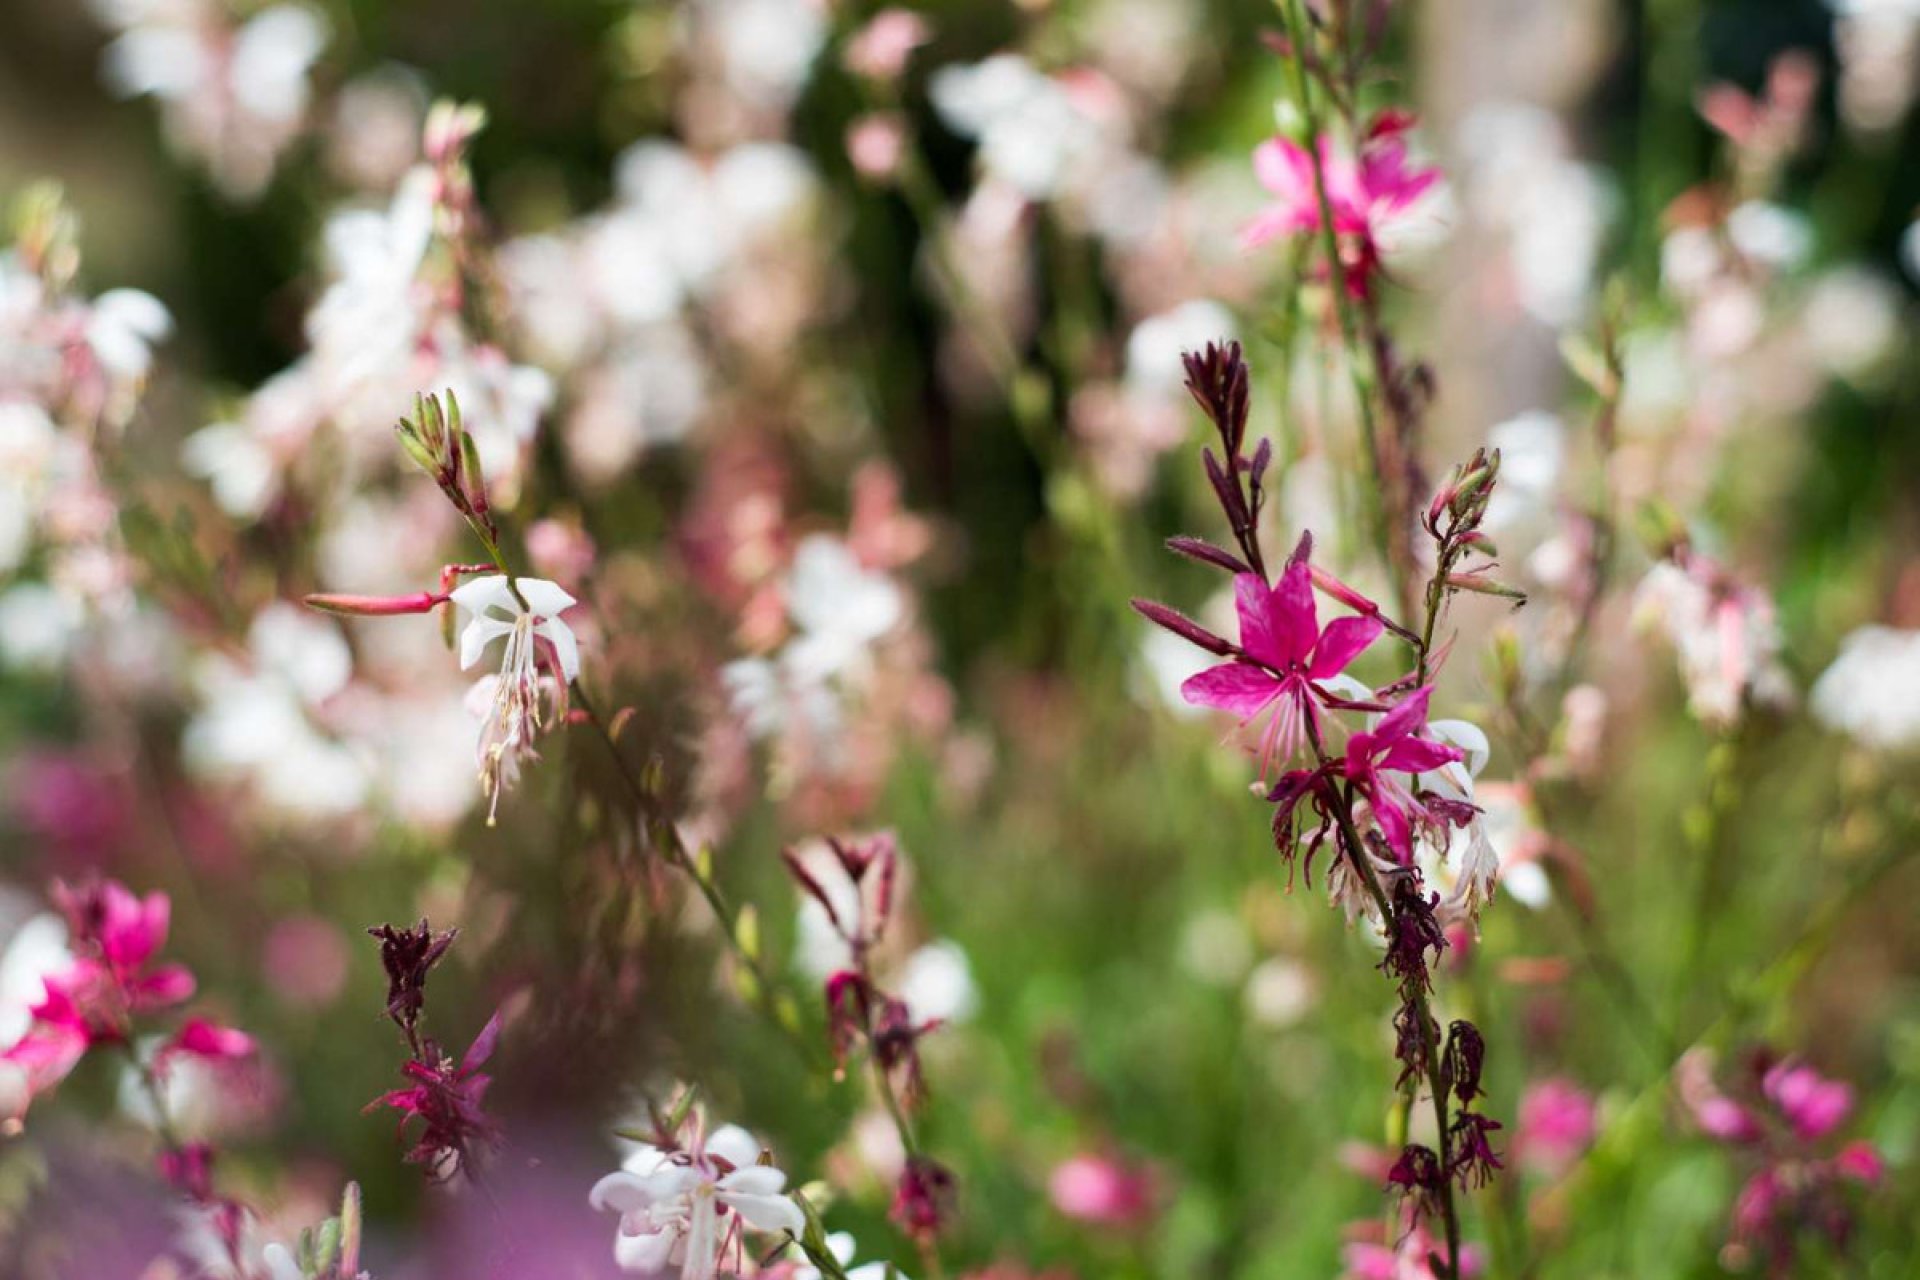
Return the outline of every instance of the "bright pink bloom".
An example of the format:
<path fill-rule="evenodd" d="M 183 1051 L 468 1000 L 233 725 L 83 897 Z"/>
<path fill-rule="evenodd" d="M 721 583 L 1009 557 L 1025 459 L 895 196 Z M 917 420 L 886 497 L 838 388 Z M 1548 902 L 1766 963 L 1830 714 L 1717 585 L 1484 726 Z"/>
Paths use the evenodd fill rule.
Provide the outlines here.
<path fill-rule="evenodd" d="M 1569 1080 L 1554 1078 L 1533 1083 L 1522 1093 L 1513 1145 L 1517 1158 L 1530 1166 L 1551 1171 L 1565 1170 L 1591 1145 L 1596 1131 L 1596 1109 L 1592 1096 Z"/>
<path fill-rule="evenodd" d="M 1112 1157 L 1083 1153 L 1066 1159 L 1052 1170 L 1048 1185 L 1049 1197 L 1055 1209 L 1067 1217 L 1096 1225 L 1125 1226 L 1146 1221 L 1154 1211 L 1154 1180 L 1147 1170 L 1132 1167 Z"/>
<path fill-rule="evenodd" d="M 1407 114 L 1388 112 L 1374 119 L 1356 157 L 1323 135 L 1317 145 L 1333 230 L 1341 241 L 1341 256 L 1350 293 L 1366 297 L 1379 264 L 1383 233 L 1406 214 L 1439 181 L 1440 171 L 1409 164 L 1404 136 L 1413 123 Z M 1276 136 L 1254 150 L 1253 163 L 1257 178 L 1275 198 L 1274 204 L 1243 228 L 1242 245 L 1251 249 L 1280 237 L 1320 231 L 1322 222 L 1312 154 L 1293 140 Z"/>
<path fill-rule="evenodd" d="M 1180 692 L 1187 702 L 1228 711 L 1246 725 L 1273 707 L 1272 717 L 1260 743 L 1261 775 L 1264 780 L 1274 760 L 1292 758 L 1310 726 L 1317 732 L 1319 720 L 1313 699 L 1328 700 L 1330 696 L 1315 683 L 1340 674 L 1384 629 L 1375 616 L 1342 617 L 1320 628 L 1309 567 L 1304 559 L 1291 560 L 1271 590 L 1258 574 L 1236 575 L 1235 591 L 1240 633 L 1239 655 L 1187 679 Z"/>
<path fill-rule="evenodd" d="M 252 1056 L 256 1048 L 253 1038 L 244 1032 L 197 1017 L 185 1022 L 175 1034 L 158 1052 L 155 1059 L 156 1067 L 162 1069 L 173 1058 L 182 1054 L 214 1061 L 236 1061 Z"/>
<path fill-rule="evenodd" d="M 1395 774 L 1417 775 L 1466 758 L 1462 750 L 1419 736 L 1426 723 L 1431 686 L 1423 686 L 1410 693 L 1371 730 L 1354 733 L 1349 741 L 1345 763 L 1346 776 L 1369 800 L 1377 823 L 1390 848 L 1406 863 L 1412 860 L 1412 831 L 1414 819 L 1428 817 L 1425 807 Z"/>
<path fill-rule="evenodd" d="M 1762 1077 L 1762 1091 L 1803 1141 L 1816 1141 L 1830 1133 L 1844 1121 L 1852 1109 L 1853 1095 L 1851 1087 L 1843 1082 L 1826 1079 L 1809 1066 L 1786 1060 L 1770 1068 Z"/>
<path fill-rule="evenodd" d="M 1866 1141 L 1856 1141 L 1845 1146 L 1833 1159 L 1832 1166 L 1835 1172 L 1844 1177 L 1869 1186 L 1877 1185 L 1885 1175 L 1885 1161 L 1873 1144 Z"/>

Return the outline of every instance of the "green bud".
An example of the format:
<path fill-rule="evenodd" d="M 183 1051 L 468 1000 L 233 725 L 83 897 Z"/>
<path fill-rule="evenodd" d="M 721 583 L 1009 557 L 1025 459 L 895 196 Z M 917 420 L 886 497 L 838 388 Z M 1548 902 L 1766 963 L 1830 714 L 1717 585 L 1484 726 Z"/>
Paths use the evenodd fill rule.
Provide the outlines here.
<path fill-rule="evenodd" d="M 752 904 L 746 904 L 740 909 L 735 921 L 735 939 L 743 953 L 750 959 L 757 961 L 760 957 L 760 945 L 761 941 L 757 910 Z"/>
<path fill-rule="evenodd" d="M 428 445 L 417 433 L 412 425 L 403 419 L 395 428 L 399 442 L 409 458 L 428 474 L 437 478 L 440 470 L 440 463 Z"/>

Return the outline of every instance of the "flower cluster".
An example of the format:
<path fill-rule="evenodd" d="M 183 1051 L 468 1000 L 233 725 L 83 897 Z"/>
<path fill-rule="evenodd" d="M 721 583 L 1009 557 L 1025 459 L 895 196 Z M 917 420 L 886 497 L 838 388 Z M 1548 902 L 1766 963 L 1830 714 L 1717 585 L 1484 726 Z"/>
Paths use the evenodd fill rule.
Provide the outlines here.
<path fill-rule="evenodd" d="M 1480 530 L 1498 472 L 1498 455 L 1479 454 L 1455 473 L 1430 504 L 1424 524 L 1435 544 L 1436 568 L 1428 588 L 1425 634 L 1413 638 L 1417 670 L 1406 678 L 1373 689 L 1344 674 L 1387 631 L 1413 636 L 1372 601 L 1311 563 L 1312 539 L 1304 536 L 1274 582 L 1268 583 L 1259 541 L 1262 482 L 1272 451 L 1266 440 L 1247 454 L 1248 374 L 1238 343 L 1187 357 L 1189 389 L 1218 434 L 1222 453 L 1203 452 L 1204 470 L 1237 542 L 1239 554 L 1196 538 L 1174 539 L 1172 550 L 1233 574 L 1239 637 L 1231 642 L 1164 605 L 1136 599 L 1133 607 L 1151 621 L 1223 660 L 1187 680 L 1180 690 L 1186 701 L 1230 712 L 1244 729 L 1267 717 L 1255 740 L 1261 792 L 1273 807 L 1272 830 L 1281 857 L 1310 871 L 1317 851 L 1330 844 L 1334 863 L 1325 875 L 1335 901 L 1373 921 L 1385 939 L 1380 967 L 1397 985 L 1400 1003 L 1394 1022 L 1400 1087 L 1425 1087 L 1434 1107 L 1440 1150 L 1409 1143 L 1393 1166 L 1387 1181 L 1405 1192 L 1410 1224 L 1443 1221 L 1449 1255 L 1444 1274 L 1457 1272 L 1459 1241 L 1451 1188 L 1483 1185 L 1502 1164 L 1489 1139 L 1502 1125 L 1476 1110 L 1486 1044 L 1474 1024 L 1457 1019 L 1443 1036 L 1429 1005 L 1433 964 L 1449 944 L 1441 910 L 1471 919 L 1490 891 L 1498 866 L 1484 837 L 1472 840 L 1449 897 L 1427 889 L 1417 841 L 1443 862 L 1455 830 L 1477 822 L 1465 749 L 1440 741 L 1428 724 L 1434 623 L 1454 591 L 1505 593 L 1484 569 L 1462 570 L 1459 563 L 1492 547 Z M 1355 612 L 1321 625 L 1317 608 L 1321 592 Z M 1468 724 L 1453 735 L 1475 735 L 1483 759 L 1486 741 Z M 1458 1107 L 1448 1121 L 1449 1094 Z"/>
<path fill-rule="evenodd" d="M 1684 1056 L 1675 1068 L 1675 1081 L 1682 1101 L 1699 1131 L 1717 1142 L 1749 1155 L 1758 1165 L 1735 1198 L 1723 1258 L 1732 1266 L 1756 1259 L 1774 1276 L 1792 1275 L 1803 1238 L 1821 1237 L 1836 1250 L 1846 1248 L 1856 1220 L 1855 1191 L 1879 1185 L 1884 1175 L 1885 1160 L 1873 1143 L 1857 1139 L 1826 1155 L 1821 1150 L 1853 1113 L 1854 1091 L 1847 1083 L 1825 1077 L 1802 1061 L 1757 1051 L 1742 1062 L 1732 1097 L 1715 1082 L 1713 1058 L 1698 1049 Z"/>
<path fill-rule="evenodd" d="M 105 1047 L 135 1048 L 136 1041 L 154 1033 L 153 1019 L 191 1000 L 195 990 L 194 976 L 182 965 L 156 959 L 166 940 L 171 918 L 171 901 L 160 892 L 140 898 L 118 882 L 107 880 L 71 886 L 56 881 L 52 897 L 67 921 L 69 961 L 42 976 L 43 994 L 30 1008 L 32 1023 L 20 1040 L 0 1054 L 13 1116 L 65 1078 L 90 1051 Z M 144 1058 L 142 1069 L 161 1076 L 177 1058 L 198 1058 L 214 1063 L 248 1059 L 255 1050 L 249 1035 L 204 1017 L 187 1017 Z"/>

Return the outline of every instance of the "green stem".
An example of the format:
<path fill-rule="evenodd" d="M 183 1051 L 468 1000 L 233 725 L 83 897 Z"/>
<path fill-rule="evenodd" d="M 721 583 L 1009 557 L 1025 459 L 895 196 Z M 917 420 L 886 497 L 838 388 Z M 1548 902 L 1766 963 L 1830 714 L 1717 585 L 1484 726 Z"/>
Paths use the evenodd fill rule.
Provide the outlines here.
<path fill-rule="evenodd" d="M 1426 990 L 1417 984 L 1410 984 L 1408 999 L 1413 1006 L 1420 1029 L 1420 1072 L 1428 1085 L 1436 1128 L 1436 1143 L 1441 1168 L 1440 1205 L 1447 1251 L 1445 1280 L 1459 1280 L 1460 1230 L 1453 1191 L 1447 1097 L 1439 1074 L 1439 1027 L 1432 1015 Z M 1360 878 L 1380 915 L 1381 922 L 1391 935 L 1397 916 L 1368 858 L 1346 796 L 1335 786 L 1327 791 L 1349 862 Z M 1323 769 L 1329 761 L 1311 718 L 1307 720 L 1308 737 L 1318 763 Z M 1416 1080 L 1409 1087 L 1408 1106 L 1418 1085 Z"/>

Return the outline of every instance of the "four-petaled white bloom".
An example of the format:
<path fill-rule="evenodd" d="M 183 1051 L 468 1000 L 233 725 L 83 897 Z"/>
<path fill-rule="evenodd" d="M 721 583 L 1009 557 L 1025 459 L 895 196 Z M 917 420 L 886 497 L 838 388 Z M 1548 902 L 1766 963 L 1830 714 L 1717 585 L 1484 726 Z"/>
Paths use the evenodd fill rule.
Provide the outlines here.
<path fill-rule="evenodd" d="M 726 1125 L 682 1152 L 667 1153 L 645 1146 L 625 1162 L 625 1168 L 598 1181 L 588 1197 L 593 1208 L 621 1214 L 614 1250 L 616 1263 L 625 1271 L 651 1274 L 678 1264 L 682 1280 L 713 1280 L 728 1249 L 738 1250 L 741 1227 L 764 1232 L 802 1232 L 805 1219 L 796 1205 L 782 1194 L 787 1178 L 781 1170 L 760 1162 L 761 1147 L 744 1129 Z"/>
<path fill-rule="evenodd" d="M 556 716 L 565 706 L 566 686 L 579 675 L 578 645 L 572 631 L 558 616 L 576 600 L 554 583 L 542 579 L 491 575 L 470 581 L 451 592 L 451 599 L 471 616 L 461 635 L 461 667 L 467 669 L 479 661 L 488 645 L 497 638 L 505 638 L 500 674 L 478 682 L 473 693 L 486 704 L 477 750 L 481 781 L 489 800 L 489 823 L 493 821 L 500 791 L 517 781 L 521 756 L 533 755 L 533 741 L 547 720 L 537 662 L 541 643 L 547 645 L 550 670 L 557 666 L 559 678 L 551 687 Z"/>

